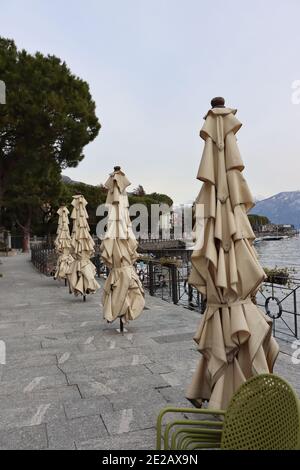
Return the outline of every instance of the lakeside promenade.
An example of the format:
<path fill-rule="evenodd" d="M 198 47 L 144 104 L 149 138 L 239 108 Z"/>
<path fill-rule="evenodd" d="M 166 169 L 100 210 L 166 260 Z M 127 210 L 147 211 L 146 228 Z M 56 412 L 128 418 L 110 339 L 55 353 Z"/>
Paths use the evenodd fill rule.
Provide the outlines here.
<path fill-rule="evenodd" d="M 158 411 L 166 405 L 190 406 L 184 395 L 200 356 L 192 339 L 201 317 L 198 313 L 146 295 L 146 309 L 139 318 L 128 326 L 128 332 L 121 336 L 116 332 L 117 324 L 110 325 L 104 322 L 100 304 L 101 292 L 88 297 L 85 303 L 79 298 L 69 295 L 64 283 L 56 281 L 37 272 L 31 263 L 28 255 L 19 255 L 1 259 L 0 298 L 0 339 L 6 343 L 6 365 L 0 365 L 0 449 L 148 449 L 155 449 L 155 424 Z M 300 392 L 300 365 L 293 364 L 291 356 L 294 351 L 288 343 L 280 342 L 281 352 L 274 371 L 285 378 Z"/>

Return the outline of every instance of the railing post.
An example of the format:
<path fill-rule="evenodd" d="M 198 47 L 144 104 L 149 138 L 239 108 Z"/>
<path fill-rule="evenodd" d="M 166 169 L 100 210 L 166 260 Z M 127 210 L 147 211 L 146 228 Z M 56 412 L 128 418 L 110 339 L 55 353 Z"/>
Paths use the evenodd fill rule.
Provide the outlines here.
<path fill-rule="evenodd" d="M 206 298 L 202 293 L 200 297 L 201 301 L 200 299 L 201 305 L 201 314 L 204 314 L 205 310 L 206 310 L 207 302 Z M 199 296 L 199 293 L 198 294 Z"/>
<path fill-rule="evenodd" d="M 154 275 L 153 262 L 151 261 L 150 260 L 148 264 L 149 278 L 149 294 L 152 296 L 154 296 Z"/>
<path fill-rule="evenodd" d="M 193 289 L 192 285 L 188 284 L 188 305 L 190 309 L 192 309 L 193 293 Z"/>
<path fill-rule="evenodd" d="M 297 313 L 297 299 L 296 288 L 293 292 L 294 310 L 294 323 L 295 333 L 295 337 L 298 338 L 298 330 Z"/>
<path fill-rule="evenodd" d="M 177 278 L 178 274 L 177 271 L 177 267 L 174 263 L 172 266 L 171 264 L 171 273 L 172 291 L 172 299 L 174 304 L 177 304 L 179 299 L 178 298 L 178 291 Z"/>
<path fill-rule="evenodd" d="M 94 264 L 96 268 L 97 276 L 98 277 L 100 277 L 100 255 L 98 254 L 96 254 L 93 259 Z"/>

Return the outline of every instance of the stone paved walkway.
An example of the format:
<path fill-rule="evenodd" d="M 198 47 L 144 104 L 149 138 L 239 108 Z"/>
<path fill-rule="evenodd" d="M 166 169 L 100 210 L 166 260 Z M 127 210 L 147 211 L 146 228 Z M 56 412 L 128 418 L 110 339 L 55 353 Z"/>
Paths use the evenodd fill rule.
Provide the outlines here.
<path fill-rule="evenodd" d="M 199 318 L 199 314 L 148 296 L 146 300 L 147 308 L 139 319 L 130 325 L 129 330 L 122 338 L 116 331 L 116 325 L 107 325 L 102 318 L 99 293 L 88 297 L 86 304 L 79 298 L 69 295 L 63 284 L 38 273 L 25 254 L 9 258 L 1 258 L 0 272 L 4 273 L 0 281 L 0 339 L 5 341 L 7 350 L 6 365 L 0 365 L 0 449 L 10 449 L 153 449 L 155 444 L 155 420 L 159 409 L 168 404 L 188 406 L 184 393 L 199 357 L 192 340 Z M 289 345 L 281 343 L 282 352 L 277 364 L 276 372 L 287 378 L 300 392 L 300 366 L 293 365 L 290 356 L 293 351 Z"/>

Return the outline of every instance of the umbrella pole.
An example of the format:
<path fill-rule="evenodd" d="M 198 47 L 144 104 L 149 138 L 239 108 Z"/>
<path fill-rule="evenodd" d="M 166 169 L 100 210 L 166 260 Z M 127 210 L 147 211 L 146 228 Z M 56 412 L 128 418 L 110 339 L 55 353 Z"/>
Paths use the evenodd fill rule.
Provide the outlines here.
<path fill-rule="evenodd" d="M 119 317 L 120 325 L 119 323 L 119 328 L 116 329 L 116 331 L 120 334 L 125 335 L 123 334 L 129 331 L 125 328 L 124 329 L 124 324 L 122 320 L 122 317 Z"/>
<path fill-rule="evenodd" d="M 84 303 L 86 300 L 86 296 L 87 295 L 83 294 L 83 299 Z"/>

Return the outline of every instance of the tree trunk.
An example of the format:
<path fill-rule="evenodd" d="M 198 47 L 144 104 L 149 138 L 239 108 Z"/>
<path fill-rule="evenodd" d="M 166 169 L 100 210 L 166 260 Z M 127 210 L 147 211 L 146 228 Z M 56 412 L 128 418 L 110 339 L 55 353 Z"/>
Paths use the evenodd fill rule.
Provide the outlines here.
<path fill-rule="evenodd" d="M 22 246 L 22 250 L 24 253 L 28 253 L 30 250 L 30 224 L 29 227 L 26 223 L 26 226 L 23 227 L 23 235 Z"/>
<path fill-rule="evenodd" d="M 30 232 L 26 230 L 23 230 L 22 250 L 23 252 L 24 253 L 28 253 L 30 249 Z"/>
<path fill-rule="evenodd" d="M 31 215 L 31 209 L 29 209 L 28 212 L 28 217 L 26 222 L 24 225 L 19 222 L 18 219 L 16 221 L 19 226 L 22 230 L 23 234 L 22 247 L 22 251 L 26 253 L 30 251 L 30 243 Z"/>

